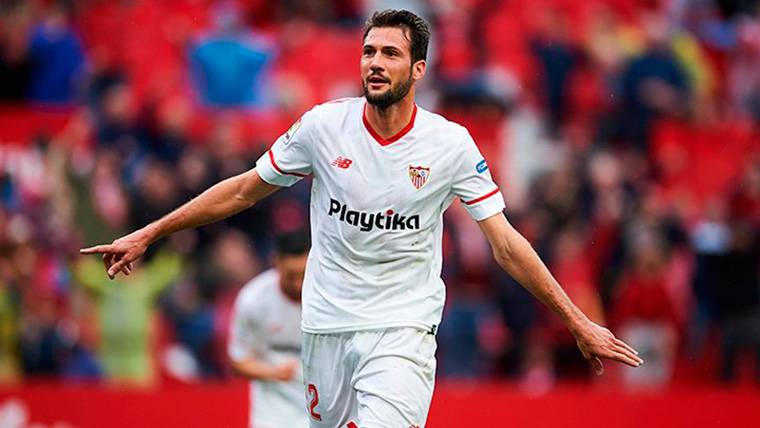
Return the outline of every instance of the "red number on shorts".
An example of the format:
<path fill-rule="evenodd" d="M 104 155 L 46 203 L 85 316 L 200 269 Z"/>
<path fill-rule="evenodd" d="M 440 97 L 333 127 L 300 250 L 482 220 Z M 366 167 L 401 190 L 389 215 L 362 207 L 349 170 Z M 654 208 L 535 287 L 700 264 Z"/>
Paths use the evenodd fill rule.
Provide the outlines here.
<path fill-rule="evenodd" d="M 352 421 L 350 421 L 346 426 L 346 428 L 358 428 L 358 426 Z"/>
<path fill-rule="evenodd" d="M 322 419 L 320 414 L 316 413 L 315 408 L 319 404 L 319 399 L 317 389 L 314 384 L 308 384 L 308 390 L 312 397 L 309 408 L 311 417 L 320 422 Z"/>

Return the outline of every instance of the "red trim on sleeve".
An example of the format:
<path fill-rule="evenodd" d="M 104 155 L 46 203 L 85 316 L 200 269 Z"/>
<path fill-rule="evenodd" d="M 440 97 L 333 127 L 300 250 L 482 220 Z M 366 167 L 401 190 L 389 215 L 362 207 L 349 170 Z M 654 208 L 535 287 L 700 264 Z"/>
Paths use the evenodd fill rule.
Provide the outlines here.
<path fill-rule="evenodd" d="M 498 193 L 499 191 L 498 187 L 492 191 L 484 195 L 472 200 L 468 201 L 462 201 L 467 205 L 472 205 L 482 201 Z"/>
<path fill-rule="evenodd" d="M 284 175 L 290 175 L 300 177 L 302 178 L 307 176 L 308 175 L 292 172 L 286 172 L 279 168 L 279 167 L 276 163 L 274 156 L 271 150 L 268 151 L 271 163 L 275 170 Z"/>
<path fill-rule="evenodd" d="M 396 134 L 386 139 L 374 130 L 368 120 L 366 114 L 366 102 L 363 109 L 362 119 L 365 127 L 373 138 L 382 146 L 387 146 L 397 141 L 409 132 L 413 128 L 417 112 L 417 107 L 415 103 L 411 118 L 407 125 Z"/>

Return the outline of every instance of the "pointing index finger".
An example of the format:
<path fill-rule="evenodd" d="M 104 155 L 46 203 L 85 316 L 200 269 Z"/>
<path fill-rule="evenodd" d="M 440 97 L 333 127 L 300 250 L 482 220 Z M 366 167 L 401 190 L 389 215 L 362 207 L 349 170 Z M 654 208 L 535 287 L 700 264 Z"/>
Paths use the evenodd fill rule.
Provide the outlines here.
<path fill-rule="evenodd" d="M 96 246 L 90 247 L 88 248 L 80 249 L 80 254 L 88 254 L 105 253 L 109 253 L 113 252 L 113 249 L 112 245 L 98 245 Z"/>

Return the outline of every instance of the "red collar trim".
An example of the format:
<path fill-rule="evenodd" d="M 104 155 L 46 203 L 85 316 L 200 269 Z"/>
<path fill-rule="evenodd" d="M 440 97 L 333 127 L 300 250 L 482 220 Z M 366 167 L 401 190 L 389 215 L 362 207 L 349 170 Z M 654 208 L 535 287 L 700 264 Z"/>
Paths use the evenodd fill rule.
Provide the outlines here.
<path fill-rule="evenodd" d="M 365 127 L 372 137 L 382 146 L 387 146 L 399 140 L 413 128 L 417 112 L 417 107 L 415 103 L 409 123 L 396 134 L 386 139 L 374 130 L 368 120 L 366 114 L 366 104 L 364 104 L 362 119 Z"/>

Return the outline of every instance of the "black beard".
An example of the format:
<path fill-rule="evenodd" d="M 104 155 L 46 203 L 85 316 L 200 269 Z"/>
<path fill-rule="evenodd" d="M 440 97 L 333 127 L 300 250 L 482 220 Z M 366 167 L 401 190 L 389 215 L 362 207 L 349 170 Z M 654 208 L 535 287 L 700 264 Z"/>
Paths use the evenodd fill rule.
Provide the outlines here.
<path fill-rule="evenodd" d="M 404 98 L 409 92 L 413 83 L 412 75 L 410 70 L 408 79 L 395 85 L 392 85 L 390 89 L 379 95 L 370 95 L 367 82 L 363 80 L 363 90 L 364 96 L 368 103 L 382 110 L 384 110 Z"/>

